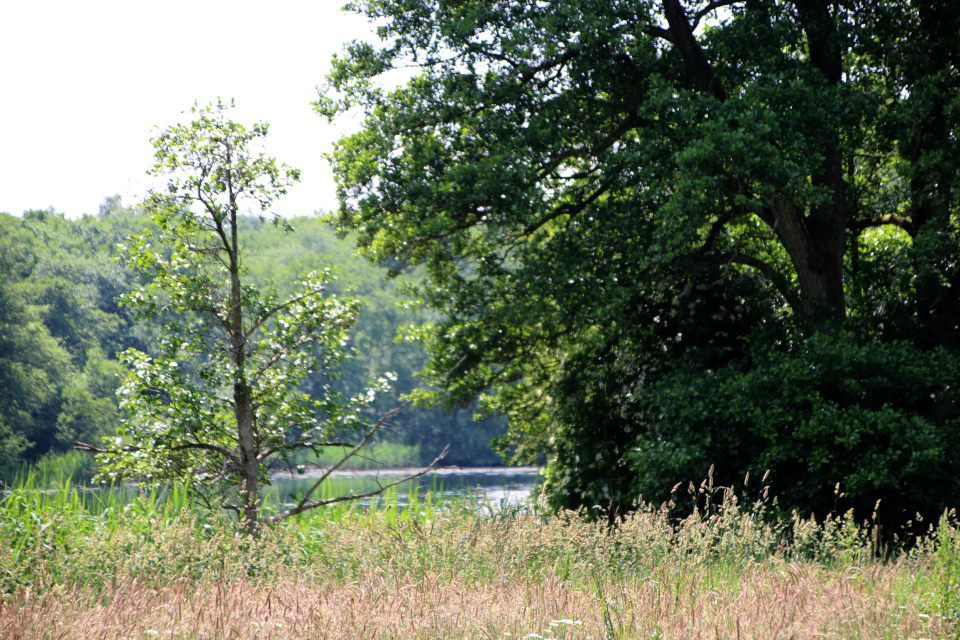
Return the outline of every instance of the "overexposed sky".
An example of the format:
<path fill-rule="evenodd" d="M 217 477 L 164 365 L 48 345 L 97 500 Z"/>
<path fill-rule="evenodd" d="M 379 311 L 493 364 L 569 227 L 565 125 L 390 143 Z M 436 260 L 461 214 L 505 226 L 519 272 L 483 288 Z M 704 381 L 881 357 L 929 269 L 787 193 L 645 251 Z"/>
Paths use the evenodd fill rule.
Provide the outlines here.
<path fill-rule="evenodd" d="M 331 56 L 352 39 L 374 40 L 373 28 L 363 17 L 339 11 L 345 0 L 273 0 L 264 3 L 245 0 L 166 0 L 157 3 L 134 0 L 10 0 L 0 4 L 0 210 L 18 215 L 28 209 L 51 207 L 72 217 L 96 213 L 104 197 L 119 193 L 126 204 L 133 204 L 145 189 L 155 128 L 190 119 L 186 112 L 196 100 L 203 104 L 220 97 L 237 101 L 230 118 L 244 124 L 265 120 L 270 126 L 266 152 L 303 172 L 301 180 L 273 209 L 286 216 L 307 215 L 318 209 L 335 210 L 336 202 L 331 170 L 322 156 L 342 134 L 358 128 L 359 120 L 349 118 L 330 126 L 309 106 L 329 69 Z"/>

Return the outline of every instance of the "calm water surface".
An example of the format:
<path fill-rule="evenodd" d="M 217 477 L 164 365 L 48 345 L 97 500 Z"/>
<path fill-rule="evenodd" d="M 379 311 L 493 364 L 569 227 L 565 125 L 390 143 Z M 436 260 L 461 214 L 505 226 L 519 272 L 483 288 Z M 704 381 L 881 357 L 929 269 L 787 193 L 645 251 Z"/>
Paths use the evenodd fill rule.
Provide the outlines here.
<path fill-rule="evenodd" d="M 493 467 L 489 468 L 438 469 L 413 480 L 403 480 L 419 469 L 365 470 L 336 471 L 313 493 L 313 499 L 325 499 L 342 496 L 366 494 L 378 488 L 401 480 L 388 494 L 356 500 L 359 505 L 395 503 L 402 507 L 409 504 L 411 496 L 415 495 L 422 501 L 429 493 L 434 504 L 446 497 L 469 497 L 484 501 L 494 508 L 519 504 L 531 495 L 531 491 L 539 477 L 537 467 Z M 75 486 L 84 505 L 93 514 L 99 513 L 106 509 L 136 501 L 144 492 L 156 491 L 159 496 L 166 496 L 169 488 L 164 486 L 155 488 L 130 484 L 119 487 L 104 488 L 84 486 L 80 483 Z M 321 475 L 318 470 L 303 475 L 275 474 L 271 486 L 266 488 L 263 495 L 265 503 L 282 504 L 296 503 L 302 495 L 314 485 Z M 45 493 L 54 493 L 59 490 L 55 489 L 36 489 Z"/>
<path fill-rule="evenodd" d="M 492 468 L 439 469 L 412 480 L 402 482 L 394 488 L 396 500 L 403 506 L 414 492 L 422 499 L 429 493 L 436 497 L 443 496 L 470 496 L 487 501 L 493 506 L 509 505 L 518 503 L 529 497 L 538 477 L 538 469 L 534 467 L 504 467 Z M 413 469 L 389 470 L 337 471 L 315 493 L 314 498 L 326 498 L 367 493 L 406 477 L 419 470 Z M 278 474 L 274 476 L 269 498 L 283 502 L 293 502 L 313 485 L 321 475 L 319 470 L 302 475 Z M 368 498 L 361 500 L 360 504 L 370 504 L 372 500 Z"/>

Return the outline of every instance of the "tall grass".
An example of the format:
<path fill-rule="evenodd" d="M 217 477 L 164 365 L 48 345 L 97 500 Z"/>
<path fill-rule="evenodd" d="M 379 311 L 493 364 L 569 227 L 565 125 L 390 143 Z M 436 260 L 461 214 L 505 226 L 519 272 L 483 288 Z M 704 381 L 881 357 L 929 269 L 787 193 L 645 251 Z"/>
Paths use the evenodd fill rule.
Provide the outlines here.
<path fill-rule="evenodd" d="M 714 511 L 674 522 L 663 509 L 646 508 L 612 530 L 571 513 L 551 515 L 534 504 L 496 511 L 477 501 L 408 496 L 412 503 L 403 509 L 397 490 L 371 506 L 337 504 L 263 531 L 257 540 L 241 534 L 230 519 L 202 509 L 178 489 L 138 492 L 127 505 L 106 497 L 98 509 L 90 509 L 88 493 L 66 483 L 53 493 L 25 484 L 1 498 L 0 507 L 0 638 L 503 638 L 958 638 L 958 583 L 960 579 L 960 533 L 946 517 L 929 538 L 891 557 L 878 552 L 870 531 L 842 517 L 819 523 L 798 519 L 770 523 L 730 498 Z"/>
<path fill-rule="evenodd" d="M 88 483 L 94 476 L 96 469 L 96 463 L 91 455 L 78 451 L 70 451 L 63 453 L 47 453 L 34 463 L 22 463 L 12 468 L 4 470 L 0 477 L 0 487 L 6 485 L 17 486 L 23 483 L 30 476 L 30 483 L 51 486 L 71 479 L 75 484 Z"/>

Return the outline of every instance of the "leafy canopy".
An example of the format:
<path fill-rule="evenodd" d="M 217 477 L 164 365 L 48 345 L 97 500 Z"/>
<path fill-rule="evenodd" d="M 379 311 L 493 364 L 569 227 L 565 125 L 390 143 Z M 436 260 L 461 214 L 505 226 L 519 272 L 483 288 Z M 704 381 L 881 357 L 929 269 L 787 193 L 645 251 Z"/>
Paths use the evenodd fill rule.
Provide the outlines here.
<path fill-rule="evenodd" d="M 193 122 L 168 128 L 153 140 L 157 160 L 150 174 L 166 177 L 165 189 L 150 191 L 144 205 L 151 213 L 156 228 L 134 238 L 122 248 L 126 264 L 144 276 L 149 283 L 123 296 L 123 302 L 143 318 L 168 317 L 156 355 L 129 348 L 120 357 L 130 372 L 120 389 L 121 407 L 129 414 L 112 449 L 94 449 L 104 457 L 103 476 L 132 476 L 157 481 L 183 479 L 225 507 L 240 512 L 252 533 L 260 520 L 258 488 L 270 482 L 269 470 L 297 451 L 318 449 L 361 432 L 358 447 L 369 440 L 369 429 L 364 433 L 363 411 L 389 383 L 383 377 L 350 398 L 330 387 L 347 355 L 347 337 L 361 305 L 351 297 L 324 294 L 333 276 L 330 268 L 301 275 L 294 293 L 281 297 L 270 287 L 253 287 L 248 273 L 241 217 L 253 213 L 291 232 L 289 225 L 268 209 L 300 175 L 298 171 L 282 165 L 255 148 L 268 133 L 265 123 L 247 128 L 226 118 L 226 104 L 192 108 Z M 319 380 L 324 392 L 313 397 L 301 389 L 306 378 Z M 318 506 L 307 495 L 293 512 Z"/>
<path fill-rule="evenodd" d="M 959 413 L 955 382 L 933 370 L 954 371 L 960 343 L 960 146 L 960 5 L 951 1 L 690 0 L 578 0 L 358 0 L 347 7 L 376 21 L 383 46 L 354 43 L 337 60 L 315 108 L 328 119 L 357 108 L 365 114 L 363 130 L 340 141 L 333 155 L 341 206 L 335 220 L 342 231 L 355 230 L 368 257 L 399 272 L 411 264 L 426 264 L 430 280 L 413 295 L 445 319 L 420 332 L 431 358 L 425 374 L 444 386 L 436 401 L 458 407 L 483 394 L 488 410 L 509 416 L 511 435 L 500 444 L 519 459 L 550 458 L 548 485 L 558 506 L 598 505 L 615 514 L 638 499 L 667 500 L 675 483 L 699 480 L 714 465 L 716 482 L 732 487 L 760 465 L 769 465 L 771 485 L 803 513 L 854 507 L 865 517 L 882 497 L 881 516 L 901 525 L 912 517 L 910 492 L 926 493 L 928 512 L 954 503 L 960 492 L 956 462 L 949 457 Z M 826 393 L 803 369 L 844 363 L 822 379 L 863 391 L 801 400 L 804 393 Z M 390 91 L 378 83 L 383 73 L 406 66 L 417 70 L 408 83 Z M 873 353 L 884 353 L 894 387 L 875 379 Z M 747 393 L 731 412 L 731 390 L 750 381 L 771 393 Z M 826 441 L 848 465 L 832 464 L 816 451 Z M 835 502 L 836 482 L 852 485 L 846 502 Z M 898 454 L 900 435 L 908 445 L 923 452 Z M 777 377 L 798 382 L 793 391 L 779 387 Z M 865 475 L 849 470 L 879 466 L 884 471 Z M 787 496 L 787 489 L 806 477 L 805 488 Z M 776 416 L 777 403 L 789 400 L 790 411 Z"/>

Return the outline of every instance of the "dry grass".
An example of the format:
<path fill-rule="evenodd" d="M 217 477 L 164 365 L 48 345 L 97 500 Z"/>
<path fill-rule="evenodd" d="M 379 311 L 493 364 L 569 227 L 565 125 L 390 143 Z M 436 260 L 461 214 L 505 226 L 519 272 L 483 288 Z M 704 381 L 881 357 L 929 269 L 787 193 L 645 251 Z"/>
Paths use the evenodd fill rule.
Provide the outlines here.
<path fill-rule="evenodd" d="M 770 526 L 730 502 L 712 518 L 692 517 L 677 528 L 657 509 L 639 513 L 614 532 L 573 515 L 546 518 L 531 511 L 500 516 L 428 509 L 400 518 L 395 511 L 323 513 L 272 529 L 254 542 L 196 512 L 169 513 L 150 504 L 93 517 L 63 507 L 55 512 L 41 505 L 26 505 L 22 497 L 0 507 L 0 636 L 3 640 L 161 638 L 519 639 L 702 638 L 958 638 L 957 599 L 952 595 L 960 585 L 960 540 L 956 528 L 943 524 L 936 538 L 888 561 L 877 560 L 868 533 L 843 520 L 817 524 L 798 521 Z"/>
<path fill-rule="evenodd" d="M 104 592 L 74 585 L 39 593 L 24 587 L 6 597 L 0 609 L 0 637 L 10 640 L 69 638 L 100 639 L 176 637 L 180 638 L 325 638 L 362 639 L 433 638 L 520 638 L 534 634 L 547 638 L 926 638 L 951 637 L 952 630 L 937 616 L 924 617 L 924 594 L 916 593 L 903 598 L 899 590 L 916 568 L 907 563 L 874 566 L 867 570 L 830 571 L 816 565 L 773 562 L 755 567 L 732 582 L 707 584 L 697 571 L 682 575 L 664 566 L 643 579 L 623 583 L 605 582 L 589 588 L 550 575 L 538 580 L 510 577 L 473 584 L 437 574 L 401 575 L 369 568 L 350 581 L 300 579 L 292 575 L 268 582 L 240 579 L 197 583 L 182 579 L 157 587 L 132 578 L 114 585 Z"/>

